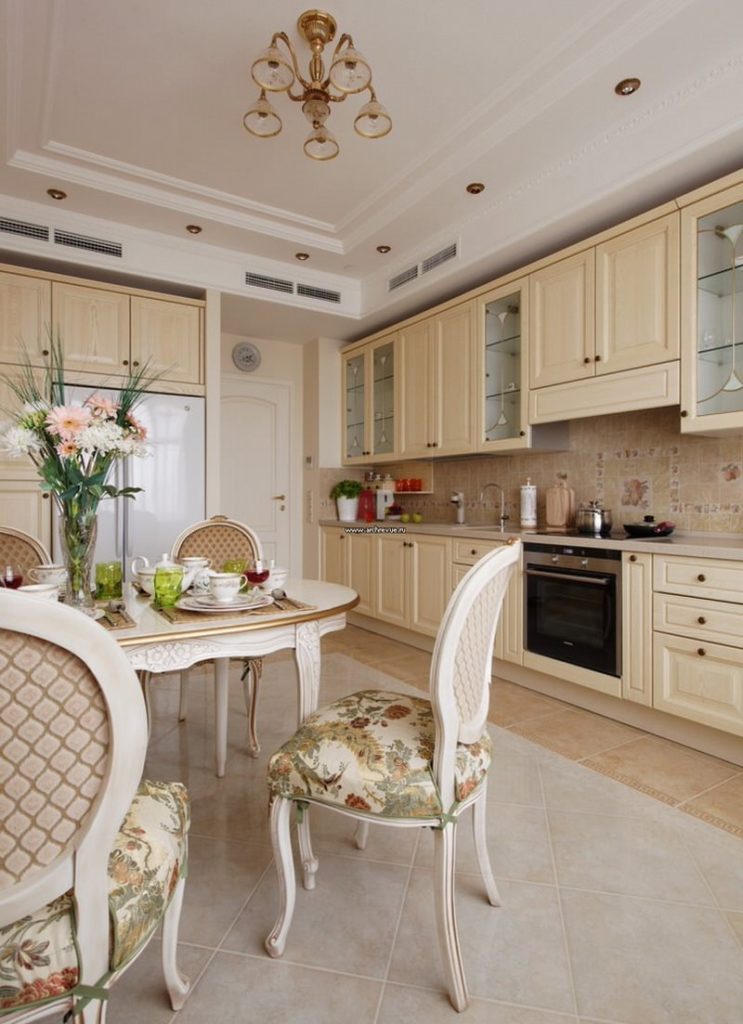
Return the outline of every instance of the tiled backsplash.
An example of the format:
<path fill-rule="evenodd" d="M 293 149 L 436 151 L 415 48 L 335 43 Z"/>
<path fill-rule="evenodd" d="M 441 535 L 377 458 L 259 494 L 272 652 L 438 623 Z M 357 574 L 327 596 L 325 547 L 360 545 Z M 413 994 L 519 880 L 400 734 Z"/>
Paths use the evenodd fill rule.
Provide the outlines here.
<path fill-rule="evenodd" d="M 482 487 L 493 480 L 506 490 L 509 525 L 519 525 L 519 488 L 528 475 L 538 488 L 538 513 L 540 526 L 545 522 L 545 489 L 555 483 L 558 474 L 565 473 L 579 504 L 598 498 L 612 513 L 615 530 L 624 522 L 641 521 L 644 514 L 674 521 L 680 530 L 743 534 L 743 437 L 732 436 L 722 439 L 680 436 L 678 408 L 673 407 L 643 412 L 578 420 L 570 424 L 569 450 L 555 453 L 530 453 L 495 456 L 474 456 L 434 461 L 434 494 L 398 498 L 409 511 L 420 511 L 428 521 L 455 522 L 455 511 L 449 500 L 453 491 L 464 491 L 467 522 L 474 524 L 495 522 L 499 513 L 499 497 L 494 488 L 487 492 L 484 504 L 478 501 Z M 344 475 L 361 477 L 356 471 L 334 471 L 333 481 L 327 470 L 329 487 Z M 382 471 L 400 475 L 395 466 L 379 466 Z M 335 514 L 331 506 L 321 514 Z"/>

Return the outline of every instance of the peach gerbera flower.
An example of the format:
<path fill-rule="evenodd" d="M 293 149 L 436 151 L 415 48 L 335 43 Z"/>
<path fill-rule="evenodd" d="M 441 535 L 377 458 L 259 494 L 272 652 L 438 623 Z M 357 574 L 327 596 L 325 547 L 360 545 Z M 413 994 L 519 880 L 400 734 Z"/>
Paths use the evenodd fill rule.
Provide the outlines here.
<path fill-rule="evenodd" d="M 137 439 L 143 441 L 147 439 L 147 428 L 130 413 L 127 417 L 128 422 Z"/>
<path fill-rule="evenodd" d="M 89 408 L 94 415 L 113 418 L 116 414 L 118 407 L 112 400 L 96 393 L 88 398 L 84 405 Z"/>
<path fill-rule="evenodd" d="M 56 447 L 56 452 L 60 457 L 65 458 L 74 457 L 78 452 L 77 446 L 73 440 L 62 440 Z"/>
<path fill-rule="evenodd" d="M 91 413 L 88 408 L 76 406 L 56 406 L 46 416 L 46 425 L 51 433 L 59 435 L 63 441 L 71 440 L 90 423 Z"/>

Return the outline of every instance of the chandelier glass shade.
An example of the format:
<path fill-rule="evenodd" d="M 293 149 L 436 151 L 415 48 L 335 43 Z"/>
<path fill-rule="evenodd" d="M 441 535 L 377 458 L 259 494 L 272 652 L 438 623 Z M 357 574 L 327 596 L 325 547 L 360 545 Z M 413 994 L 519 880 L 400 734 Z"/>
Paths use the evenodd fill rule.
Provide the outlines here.
<path fill-rule="evenodd" d="M 324 11 L 308 10 L 298 18 L 297 28 L 312 50 L 307 79 L 301 74 L 294 46 L 285 32 L 275 33 L 269 46 L 254 61 L 251 68 L 251 76 L 261 90 L 258 98 L 244 116 L 243 124 L 250 133 L 263 139 L 277 135 L 282 130 L 282 121 L 265 93 L 286 92 L 292 101 L 301 103 L 303 112 L 312 127 L 303 147 L 307 156 L 319 161 L 329 160 L 338 155 L 339 145 L 326 123 L 331 113 L 333 103 L 343 102 L 350 95 L 368 92 L 369 98 L 356 115 L 354 125 L 356 132 L 364 138 L 381 138 L 391 131 L 392 121 L 388 112 L 378 100 L 372 85 L 372 70 L 367 60 L 355 47 L 350 34 L 342 34 L 334 50 L 327 76 L 322 57 L 324 47 L 334 39 L 337 25 L 334 18 Z M 291 89 L 296 84 L 298 91 Z"/>

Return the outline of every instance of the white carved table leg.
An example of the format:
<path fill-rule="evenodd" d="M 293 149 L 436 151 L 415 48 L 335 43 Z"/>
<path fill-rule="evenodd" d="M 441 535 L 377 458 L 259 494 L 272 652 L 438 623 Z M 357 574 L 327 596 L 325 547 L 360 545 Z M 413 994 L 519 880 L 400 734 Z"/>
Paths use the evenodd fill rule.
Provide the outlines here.
<path fill-rule="evenodd" d="M 219 778 L 224 777 L 226 760 L 229 689 L 229 658 L 215 658 L 215 722 L 216 744 L 216 773 Z"/>
<path fill-rule="evenodd" d="M 297 663 L 299 692 L 298 697 L 299 725 L 318 708 L 319 696 L 321 661 L 320 631 L 318 622 L 308 622 L 297 625 L 296 636 L 295 658 Z M 313 889 L 315 885 L 315 878 L 319 863 L 312 850 L 311 840 L 309 807 L 307 808 L 298 827 L 298 837 L 303 873 L 303 884 L 305 889 Z"/>

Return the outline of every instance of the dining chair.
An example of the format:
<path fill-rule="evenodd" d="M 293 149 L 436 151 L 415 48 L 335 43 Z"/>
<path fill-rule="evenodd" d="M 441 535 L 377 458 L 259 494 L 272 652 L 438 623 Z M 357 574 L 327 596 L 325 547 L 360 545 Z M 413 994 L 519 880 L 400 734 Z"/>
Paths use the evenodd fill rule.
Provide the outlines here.
<path fill-rule="evenodd" d="M 9 592 L 0 592 L 0 672 L 2 700 L 0 739 L 0 1017 L 16 1024 L 68 1009 L 85 1024 L 103 1024 L 109 986 L 135 960 L 163 922 L 161 960 L 172 1009 L 182 1007 L 190 986 L 176 966 L 176 944 L 187 867 L 188 797 L 182 784 L 142 780 L 147 738 L 145 705 L 136 675 L 121 649 L 101 625 L 71 607 Z"/>
<path fill-rule="evenodd" d="M 212 567 L 220 568 L 229 559 L 250 561 L 263 558 L 262 545 L 256 533 L 247 525 L 222 515 L 215 515 L 209 519 L 190 526 L 176 539 L 171 552 L 171 559 L 176 560 L 183 557 L 194 556 L 209 558 Z M 263 668 L 263 658 L 245 659 L 242 677 L 245 703 L 248 717 L 248 747 L 250 755 L 257 758 L 260 749 L 257 736 L 256 722 L 258 690 Z M 189 671 L 182 671 L 180 677 L 179 720 L 183 722 L 187 718 L 189 683 Z"/>
<path fill-rule="evenodd" d="M 12 566 L 18 569 L 24 578 L 24 583 L 28 581 L 28 572 L 31 568 L 43 563 L 51 563 L 51 558 L 44 546 L 34 537 L 21 531 L 7 527 L 0 527 L 0 571 L 6 566 Z"/>
<path fill-rule="evenodd" d="M 291 805 L 298 806 L 298 835 L 304 887 L 313 890 L 318 866 L 310 841 L 308 807 L 317 803 L 357 819 L 357 846 L 364 847 L 369 823 L 399 827 L 426 827 L 435 830 L 434 895 L 438 940 L 450 1001 L 458 1012 L 467 1008 L 468 998 L 456 921 L 454 888 L 456 826 L 463 812 L 471 807 L 477 859 L 488 900 L 494 906 L 501 904 L 489 861 L 486 839 L 486 787 L 492 744 L 486 728 L 495 631 L 508 581 L 521 552 L 518 540 L 493 550 L 472 567 L 456 588 L 445 611 L 435 643 L 430 672 L 430 700 L 395 692 L 366 690 L 343 697 L 308 717 L 292 738 L 271 757 L 268 768 L 271 837 L 280 890 L 280 914 L 264 945 L 271 957 L 283 956 L 294 911 L 296 889 L 290 832 Z"/>

